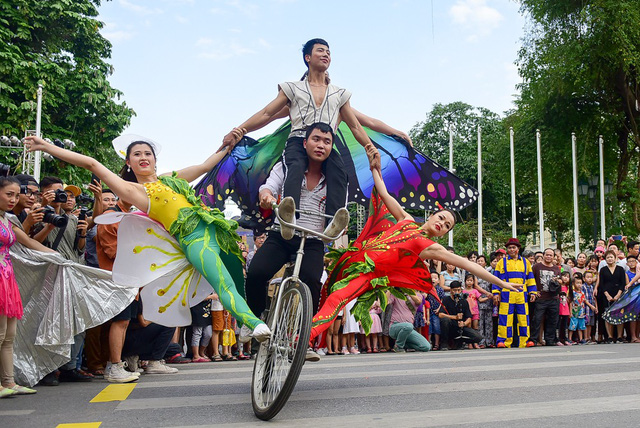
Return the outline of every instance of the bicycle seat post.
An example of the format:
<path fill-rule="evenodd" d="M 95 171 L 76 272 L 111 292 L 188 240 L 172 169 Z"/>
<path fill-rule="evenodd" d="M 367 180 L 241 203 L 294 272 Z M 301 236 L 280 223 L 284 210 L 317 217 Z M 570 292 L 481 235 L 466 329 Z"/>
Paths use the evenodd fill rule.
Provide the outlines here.
<path fill-rule="evenodd" d="M 304 254 L 304 246 L 306 241 L 307 233 L 302 231 L 301 237 L 300 244 L 299 248 L 296 253 L 296 258 L 292 275 L 291 277 L 293 281 L 297 281 L 299 279 L 299 275 L 301 268 L 302 261 Z"/>

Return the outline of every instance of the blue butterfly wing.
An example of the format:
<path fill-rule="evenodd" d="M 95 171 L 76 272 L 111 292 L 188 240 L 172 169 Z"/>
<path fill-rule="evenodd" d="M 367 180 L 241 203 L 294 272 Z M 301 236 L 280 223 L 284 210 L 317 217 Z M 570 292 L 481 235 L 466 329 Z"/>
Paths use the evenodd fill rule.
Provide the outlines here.
<path fill-rule="evenodd" d="M 401 204 L 405 208 L 429 210 L 436 209 L 438 205 L 456 210 L 464 209 L 476 201 L 478 194 L 477 190 L 422 153 L 416 150 L 403 140 L 365 128 L 366 132 L 380 153 L 381 157 L 382 175 L 388 190 Z M 342 123 L 336 132 L 339 137 L 336 143 L 348 172 L 350 201 L 367 205 L 373 188 L 373 180 L 365 150 L 357 141 L 346 124 Z"/>

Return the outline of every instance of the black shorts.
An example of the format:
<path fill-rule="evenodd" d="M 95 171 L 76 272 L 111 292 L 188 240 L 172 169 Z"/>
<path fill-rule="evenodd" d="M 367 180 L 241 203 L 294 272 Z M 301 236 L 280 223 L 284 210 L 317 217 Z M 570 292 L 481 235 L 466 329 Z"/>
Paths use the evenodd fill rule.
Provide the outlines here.
<path fill-rule="evenodd" d="M 113 318 L 112 321 L 129 321 L 132 319 L 136 319 L 138 314 L 138 308 L 139 301 L 134 299 L 131 304 L 120 313 Z"/>

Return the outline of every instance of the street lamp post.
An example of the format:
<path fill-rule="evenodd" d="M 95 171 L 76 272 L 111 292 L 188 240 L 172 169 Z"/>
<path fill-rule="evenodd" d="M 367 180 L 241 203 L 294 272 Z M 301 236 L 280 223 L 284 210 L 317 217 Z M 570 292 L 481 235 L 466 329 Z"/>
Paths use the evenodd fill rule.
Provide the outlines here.
<path fill-rule="evenodd" d="M 587 180 L 581 179 L 578 184 L 578 194 L 581 196 L 587 196 L 587 203 L 593 214 L 593 239 L 594 245 L 598 238 L 598 222 L 597 218 L 599 202 L 597 198 L 600 177 L 596 175 L 588 178 Z M 609 180 L 605 180 L 604 189 L 604 193 L 605 195 L 611 192 L 613 187 Z M 604 235 L 600 238 L 604 239 Z"/>

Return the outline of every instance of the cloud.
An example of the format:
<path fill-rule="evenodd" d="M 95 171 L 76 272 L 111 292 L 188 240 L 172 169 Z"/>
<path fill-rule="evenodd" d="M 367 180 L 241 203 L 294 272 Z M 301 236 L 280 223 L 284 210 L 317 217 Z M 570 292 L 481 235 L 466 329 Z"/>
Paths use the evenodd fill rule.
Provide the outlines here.
<path fill-rule="evenodd" d="M 118 29 L 118 25 L 114 23 L 105 23 L 104 27 L 101 31 L 102 36 L 111 42 L 115 43 L 131 39 L 135 34 L 135 32 Z"/>
<path fill-rule="evenodd" d="M 256 51 L 250 48 L 236 42 L 224 42 L 207 38 L 201 38 L 196 42 L 196 46 L 203 47 L 202 51 L 198 54 L 198 58 L 216 60 L 216 61 L 225 60 L 234 57 L 242 56 L 256 53 Z"/>
<path fill-rule="evenodd" d="M 148 15 L 161 14 L 164 12 L 158 8 L 150 8 L 136 4 L 128 0 L 119 0 L 120 5 L 125 9 L 126 9 L 140 15 Z"/>
<path fill-rule="evenodd" d="M 235 14 L 239 13 L 253 19 L 259 17 L 259 7 L 257 4 L 241 0 L 227 0 L 223 4 L 213 8 L 209 9 L 210 13 L 217 15 Z"/>
<path fill-rule="evenodd" d="M 498 10 L 487 5 L 487 0 L 459 0 L 449 9 L 449 15 L 451 16 L 453 23 L 462 26 L 470 32 L 466 39 L 468 42 L 477 42 L 480 38 L 489 34 L 499 26 L 504 17 Z"/>
<path fill-rule="evenodd" d="M 181 24 L 185 24 L 189 22 L 189 19 L 185 17 L 178 15 L 175 17 L 177 22 Z"/>

